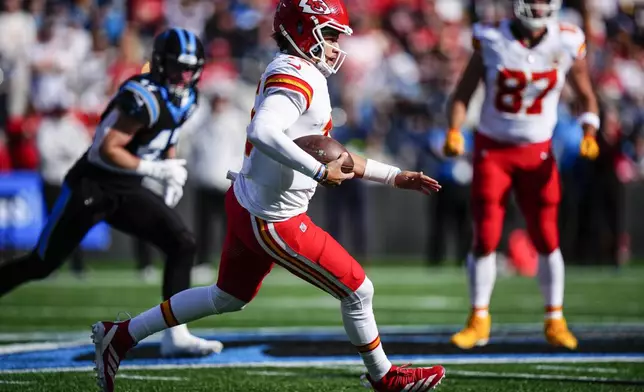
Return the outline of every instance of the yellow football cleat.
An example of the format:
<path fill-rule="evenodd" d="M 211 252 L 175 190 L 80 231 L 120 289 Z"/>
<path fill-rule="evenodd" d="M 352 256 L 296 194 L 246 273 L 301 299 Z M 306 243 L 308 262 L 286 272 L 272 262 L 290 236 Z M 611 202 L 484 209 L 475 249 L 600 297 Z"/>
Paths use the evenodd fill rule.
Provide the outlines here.
<path fill-rule="evenodd" d="M 462 349 L 470 349 L 476 346 L 484 346 L 488 343 L 489 339 L 491 324 L 491 318 L 489 314 L 486 316 L 476 316 L 473 312 L 469 318 L 465 328 L 452 336 L 451 343 Z"/>
<path fill-rule="evenodd" d="M 545 321 L 544 330 L 545 336 L 548 343 L 554 346 L 560 347 L 564 347 L 571 350 L 575 350 L 578 346 L 578 342 L 576 338 L 568 328 L 564 317 L 559 319 L 549 319 Z"/>

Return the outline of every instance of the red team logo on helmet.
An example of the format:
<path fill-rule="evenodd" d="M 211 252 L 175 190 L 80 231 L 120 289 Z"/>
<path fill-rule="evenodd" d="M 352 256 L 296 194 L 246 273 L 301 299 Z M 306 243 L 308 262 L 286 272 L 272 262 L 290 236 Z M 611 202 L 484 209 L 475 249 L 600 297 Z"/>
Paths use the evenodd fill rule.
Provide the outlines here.
<path fill-rule="evenodd" d="M 314 63 L 321 72 L 327 76 L 337 72 L 346 57 L 346 53 L 337 48 L 333 48 L 338 54 L 333 64 L 328 64 L 325 54 L 326 45 L 332 45 L 324 39 L 323 31 L 335 30 L 339 34 L 351 35 L 352 31 L 349 25 L 348 13 L 344 4 L 341 0 L 281 0 L 277 8 L 274 20 L 274 31 L 284 36 L 298 55 Z"/>

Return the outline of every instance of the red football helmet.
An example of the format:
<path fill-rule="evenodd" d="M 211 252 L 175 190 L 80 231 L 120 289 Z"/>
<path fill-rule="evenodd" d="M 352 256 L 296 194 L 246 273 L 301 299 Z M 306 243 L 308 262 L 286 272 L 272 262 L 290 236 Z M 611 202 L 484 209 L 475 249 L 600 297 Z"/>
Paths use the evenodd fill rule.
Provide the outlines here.
<path fill-rule="evenodd" d="M 319 70 L 327 76 L 337 72 L 346 57 L 347 53 L 334 46 L 334 50 L 338 51 L 338 56 L 332 65 L 327 64 L 325 56 L 326 45 L 332 45 L 326 42 L 322 34 L 322 29 L 333 29 L 343 34 L 352 35 L 352 30 L 349 26 L 349 19 L 347 10 L 342 0 L 280 0 L 275 14 L 273 27 L 274 31 L 284 36 L 299 55 L 315 63 Z"/>

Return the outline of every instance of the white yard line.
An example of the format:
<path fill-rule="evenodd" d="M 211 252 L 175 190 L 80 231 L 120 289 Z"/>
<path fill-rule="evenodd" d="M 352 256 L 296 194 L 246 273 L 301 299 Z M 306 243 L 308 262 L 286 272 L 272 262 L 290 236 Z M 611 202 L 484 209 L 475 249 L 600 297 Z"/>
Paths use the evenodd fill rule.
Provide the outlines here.
<path fill-rule="evenodd" d="M 555 374 L 543 374 L 523 373 L 501 372 L 470 371 L 464 370 L 455 370 L 451 371 L 447 370 L 447 375 L 449 378 L 449 374 L 468 377 L 497 378 L 509 379 L 507 378 L 530 380 L 555 380 L 568 381 L 591 382 L 603 383 L 626 382 L 632 381 L 635 384 L 643 383 L 644 380 L 617 380 L 612 378 L 583 376 L 574 376 Z"/>
<path fill-rule="evenodd" d="M 296 375 L 298 374 L 294 372 L 276 371 L 255 371 L 252 370 L 244 372 L 249 375 L 262 376 L 285 376 L 287 377 Z"/>
<path fill-rule="evenodd" d="M 29 381 L 23 381 L 5 380 L 0 380 L 0 384 L 8 384 L 19 385 L 32 384 L 35 382 Z"/>
<path fill-rule="evenodd" d="M 23 353 L 36 351 L 55 350 L 89 345 L 91 342 L 89 335 L 85 340 L 79 340 L 68 342 L 49 342 L 27 343 L 22 343 L 0 346 L 0 355 L 4 355 L 18 353 Z"/>
<path fill-rule="evenodd" d="M 361 367 L 363 362 L 358 359 L 350 360 L 316 361 L 289 361 L 281 362 L 277 361 L 265 362 L 234 363 L 216 364 L 161 364 L 139 365 L 122 365 L 121 370 L 170 370 L 193 369 L 228 368 L 255 368 L 260 367 L 273 368 L 309 368 L 313 367 L 320 368 L 356 366 Z M 628 357 L 604 355 L 564 358 L 545 355 L 522 358 L 511 357 L 503 358 L 473 358 L 463 357 L 459 358 L 439 357 L 432 359 L 432 363 L 439 363 L 447 365 L 454 364 L 481 364 L 554 363 L 644 363 L 644 357 Z M 89 366 L 78 367 L 0 370 L 0 374 L 56 373 L 61 372 L 84 372 L 93 371 L 93 367 Z M 395 360 L 401 363 L 411 362 L 416 365 L 429 364 L 427 358 L 419 357 L 400 357 Z"/>
<path fill-rule="evenodd" d="M 184 377 L 162 376 L 152 376 L 127 374 L 125 374 L 120 374 L 117 376 L 121 379 L 124 379 L 152 381 L 185 381 L 188 379 Z"/>
<path fill-rule="evenodd" d="M 537 365 L 534 369 L 543 370 L 570 371 L 575 372 L 598 373 L 611 373 L 613 374 L 621 372 L 619 370 L 614 368 L 600 367 L 576 367 L 572 366 L 550 365 Z"/>

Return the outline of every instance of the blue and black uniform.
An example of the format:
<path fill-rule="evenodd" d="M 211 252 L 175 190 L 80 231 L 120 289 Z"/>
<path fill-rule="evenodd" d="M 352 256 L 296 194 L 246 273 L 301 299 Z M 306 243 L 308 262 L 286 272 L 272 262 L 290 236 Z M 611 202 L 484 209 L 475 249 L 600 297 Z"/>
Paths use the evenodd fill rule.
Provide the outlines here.
<path fill-rule="evenodd" d="M 125 147 L 130 153 L 146 160 L 161 160 L 178 141 L 179 129 L 195 110 L 199 93 L 193 83 L 178 93 L 169 89 L 167 83 L 157 82 L 161 78 L 153 74 L 141 74 L 133 77 L 124 82 L 102 115 L 92 144 L 87 151 L 68 172 L 60 195 L 34 249 L 30 254 L 0 266 L 0 296 L 28 280 L 44 278 L 60 266 L 93 226 L 101 221 L 105 221 L 118 230 L 156 245 L 167 257 L 164 279 L 163 297 L 168 298 L 179 291 L 189 288 L 189 278 L 195 250 L 194 237 L 176 211 L 167 206 L 163 199 L 142 185 L 142 177 L 134 172 L 115 167 L 101 156 L 101 143 L 120 116 L 124 115 L 136 121 L 142 125 Z M 186 30 L 173 29 L 175 35 Z"/>

